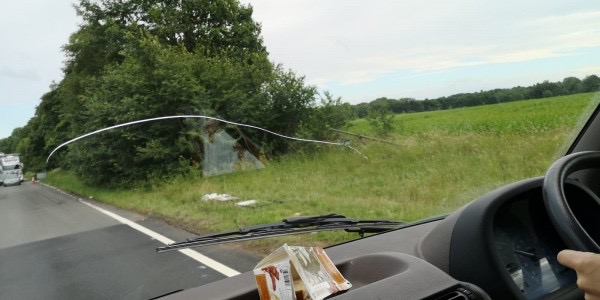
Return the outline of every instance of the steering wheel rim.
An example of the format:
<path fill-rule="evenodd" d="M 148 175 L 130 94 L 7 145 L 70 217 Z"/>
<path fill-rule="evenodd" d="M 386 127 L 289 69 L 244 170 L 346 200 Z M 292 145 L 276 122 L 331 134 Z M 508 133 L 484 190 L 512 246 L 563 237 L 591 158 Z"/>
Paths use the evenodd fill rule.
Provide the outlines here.
<path fill-rule="evenodd" d="M 600 251 L 599 241 L 595 241 L 585 230 L 576 218 L 573 212 L 569 206 L 565 194 L 565 181 L 570 174 L 583 169 L 600 168 L 600 152 L 596 151 L 586 151 L 570 154 L 559 159 L 553 163 L 546 173 L 543 183 L 543 198 L 551 220 L 559 234 L 570 248 L 577 250 L 599 253 Z"/>

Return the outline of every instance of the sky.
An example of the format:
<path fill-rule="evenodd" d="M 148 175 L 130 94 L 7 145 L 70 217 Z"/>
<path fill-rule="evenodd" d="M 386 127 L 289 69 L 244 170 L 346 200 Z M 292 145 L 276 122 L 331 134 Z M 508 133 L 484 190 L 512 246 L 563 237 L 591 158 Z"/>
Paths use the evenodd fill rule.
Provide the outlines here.
<path fill-rule="evenodd" d="M 569 76 L 583 77 L 593 74 L 600 75 L 600 2 L 585 0 L 502 0 L 360 0 L 239 0 L 244 4 L 250 4 L 254 10 L 253 19 L 261 24 L 263 40 L 272 61 L 305 77 L 305 82 L 353 104 L 369 102 L 379 97 L 424 99 L 489 89 L 531 85 L 544 80 L 557 81 Z M 9 136 L 14 128 L 24 126 L 35 113 L 35 108 L 52 83 L 61 81 L 65 58 L 62 49 L 80 22 L 72 6 L 73 0 L 20 0 L 4 2 L 0 11 L 0 139 Z"/>

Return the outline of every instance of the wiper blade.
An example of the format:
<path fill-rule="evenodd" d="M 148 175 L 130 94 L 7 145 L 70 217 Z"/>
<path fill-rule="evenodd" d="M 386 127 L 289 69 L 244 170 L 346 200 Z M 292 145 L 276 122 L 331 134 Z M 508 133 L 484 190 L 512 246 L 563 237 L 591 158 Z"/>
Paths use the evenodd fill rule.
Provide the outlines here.
<path fill-rule="evenodd" d="M 366 233 L 376 233 L 396 229 L 405 224 L 404 222 L 384 220 L 356 219 L 348 218 L 339 214 L 327 214 L 325 215 L 296 217 L 284 219 L 279 222 L 244 227 L 237 230 L 223 232 L 214 234 L 204 235 L 156 248 L 156 252 L 164 252 L 187 248 L 196 247 L 251 240 L 288 235 L 299 234 L 313 232 L 337 230 L 342 230 L 359 233 L 361 237 Z"/>

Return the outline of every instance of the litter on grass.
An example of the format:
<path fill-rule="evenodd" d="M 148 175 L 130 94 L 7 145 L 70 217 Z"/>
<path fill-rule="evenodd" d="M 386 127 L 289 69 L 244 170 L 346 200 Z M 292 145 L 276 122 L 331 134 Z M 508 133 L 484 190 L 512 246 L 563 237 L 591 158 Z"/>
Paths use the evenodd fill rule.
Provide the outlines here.
<path fill-rule="evenodd" d="M 245 201 L 237 202 L 236 205 L 244 207 L 252 207 L 257 205 L 258 201 L 256 200 L 247 200 Z"/>
<path fill-rule="evenodd" d="M 227 194 L 210 193 L 212 194 L 205 194 L 202 198 L 203 201 L 211 201 L 226 202 L 236 200 L 240 200 L 234 203 L 237 206 L 247 208 L 254 208 L 270 204 L 280 202 L 278 201 L 269 201 L 247 200 L 243 200 L 237 197 Z"/>
<path fill-rule="evenodd" d="M 203 196 L 202 195 L 202 200 L 207 201 L 226 201 L 237 200 L 238 198 L 228 194 L 224 194 L 210 193 L 212 194 L 207 194 Z"/>

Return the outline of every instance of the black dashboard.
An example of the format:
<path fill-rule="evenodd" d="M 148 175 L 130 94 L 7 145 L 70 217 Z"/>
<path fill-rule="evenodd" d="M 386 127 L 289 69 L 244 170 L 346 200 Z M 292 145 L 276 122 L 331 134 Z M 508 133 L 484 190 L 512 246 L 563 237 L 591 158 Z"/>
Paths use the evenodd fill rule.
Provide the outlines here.
<path fill-rule="evenodd" d="M 542 194 L 543 177 L 525 180 L 505 186 L 487 194 L 448 217 L 444 222 L 452 222 L 452 235 L 448 257 L 448 272 L 455 278 L 477 284 L 495 298 L 502 299 L 582 299 L 582 293 L 576 286 L 577 278 L 575 272 L 559 264 L 556 258 L 558 252 L 568 247 L 555 229 L 546 208 Z M 578 181 L 570 180 L 565 186 L 566 197 L 584 227 L 592 225 L 594 216 L 600 215 L 600 207 L 594 199 L 593 193 Z"/>
<path fill-rule="evenodd" d="M 512 280 L 524 297 L 528 299 L 541 299 L 555 292 L 572 285 L 576 280 L 576 272 L 559 264 L 556 258 L 559 251 L 567 247 L 553 230 L 551 221 L 546 213 L 541 193 L 536 189 L 534 193 L 528 193 L 500 207 L 495 217 L 493 225 L 493 238 L 496 252 Z"/>

